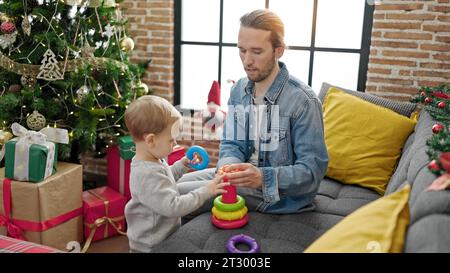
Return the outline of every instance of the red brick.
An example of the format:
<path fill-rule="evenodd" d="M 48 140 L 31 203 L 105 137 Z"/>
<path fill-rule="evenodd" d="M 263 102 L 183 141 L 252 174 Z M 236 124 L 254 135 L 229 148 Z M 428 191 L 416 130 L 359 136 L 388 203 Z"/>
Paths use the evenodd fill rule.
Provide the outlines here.
<path fill-rule="evenodd" d="M 384 22 L 376 22 L 373 24 L 373 28 L 378 29 L 420 29 L 421 25 L 421 23 L 410 23 Z"/>
<path fill-rule="evenodd" d="M 412 75 L 412 71 L 408 70 L 400 70 L 399 73 L 399 75 L 404 76 L 410 76 Z"/>
<path fill-rule="evenodd" d="M 383 92 L 402 93 L 413 94 L 417 92 L 417 88 L 412 87 L 396 86 L 379 86 L 378 89 L 378 91 Z"/>
<path fill-rule="evenodd" d="M 388 59 L 374 58 L 370 58 L 369 63 L 380 64 L 392 65 L 405 66 L 416 66 L 416 62 L 415 61 L 407 60 L 400 60 Z"/>
<path fill-rule="evenodd" d="M 385 19 L 386 14 L 384 13 L 376 13 L 373 15 L 373 19 L 377 20 L 378 19 Z"/>
<path fill-rule="evenodd" d="M 372 38 L 375 37 L 381 37 L 382 36 L 382 32 L 380 31 L 373 31 L 372 34 Z"/>
<path fill-rule="evenodd" d="M 424 4 L 383 4 L 381 1 L 381 4 L 376 6 L 376 10 L 404 10 L 406 11 L 419 10 L 423 9 Z"/>
<path fill-rule="evenodd" d="M 128 9 L 125 11 L 124 12 L 125 15 L 143 15 L 147 14 L 146 10 L 142 9 L 138 9 L 134 8 L 132 9 Z"/>
<path fill-rule="evenodd" d="M 430 54 L 428 53 L 416 51 L 409 51 L 391 50 L 383 50 L 382 53 L 382 55 L 386 56 L 395 57 L 401 57 L 420 58 L 429 58 Z"/>
<path fill-rule="evenodd" d="M 438 5 L 434 6 L 429 6 L 429 10 L 431 11 L 447 13 L 450 13 L 450 6 L 448 5 Z"/>
<path fill-rule="evenodd" d="M 366 92 L 371 91 L 377 91 L 377 86 L 371 85 L 366 85 Z"/>
<path fill-rule="evenodd" d="M 436 51 L 449 52 L 450 50 L 450 45 L 432 44 L 422 44 L 420 47 L 421 49 L 426 50 Z"/>
<path fill-rule="evenodd" d="M 450 55 L 446 54 L 445 54 L 439 53 L 441 54 L 437 54 L 433 55 L 433 58 L 437 60 L 448 61 L 450 61 Z"/>
<path fill-rule="evenodd" d="M 446 43 L 450 43 L 450 35 L 448 36 L 436 36 L 435 39 L 436 41 Z"/>
<path fill-rule="evenodd" d="M 146 8 L 150 9 L 161 8 L 166 8 L 173 9 L 173 1 L 163 1 L 155 2 L 157 1 L 154 1 L 146 3 Z"/>
<path fill-rule="evenodd" d="M 450 25 L 448 24 L 437 24 L 432 25 L 423 25 L 423 29 L 424 31 L 441 32 L 450 32 Z"/>
<path fill-rule="evenodd" d="M 368 77 L 368 80 L 372 82 L 387 83 L 401 85 L 412 85 L 413 83 L 413 81 L 412 80 L 408 80 L 396 78 L 392 78 L 374 77 Z"/>
<path fill-rule="evenodd" d="M 450 15 L 438 15 L 438 20 L 444 22 L 450 22 Z"/>
<path fill-rule="evenodd" d="M 450 72 L 441 72 L 437 71 L 433 70 L 435 71 L 414 71 L 413 74 L 414 76 L 425 77 L 431 77 L 446 78 L 450 79 Z"/>
<path fill-rule="evenodd" d="M 159 23 L 173 23 L 173 17 L 163 16 L 146 16 L 145 19 L 146 22 Z"/>
<path fill-rule="evenodd" d="M 418 82 L 418 86 L 428 86 L 432 87 L 441 85 L 442 84 L 446 82 L 433 81 L 425 80 L 419 80 Z"/>
<path fill-rule="evenodd" d="M 377 40 L 373 40 L 371 43 L 372 46 L 384 47 L 397 48 L 418 48 L 418 44 L 414 42 L 399 42 L 387 41 Z"/>
<path fill-rule="evenodd" d="M 369 73 L 378 74 L 384 74 L 386 75 L 391 74 L 391 69 L 374 68 L 370 67 L 368 70 Z"/>
<path fill-rule="evenodd" d="M 399 39 L 421 40 L 431 40 L 432 38 L 432 34 L 426 33 L 420 33 L 416 32 L 412 33 L 408 32 L 387 32 L 384 34 L 384 38 Z"/>
<path fill-rule="evenodd" d="M 420 67 L 424 68 L 437 69 L 449 69 L 450 71 L 450 63 L 420 63 Z"/>
<path fill-rule="evenodd" d="M 174 9 L 154 9 L 150 10 L 151 14 L 154 15 L 172 17 L 174 13 L 173 10 Z"/>
<path fill-rule="evenodd" d="M 405 20 L 433 20 L 435 19 L 435 15 L 427 13 L 415 14 L 417 13 L 394 13 L 390 14 L 386 14 L 386 19 Z"/>

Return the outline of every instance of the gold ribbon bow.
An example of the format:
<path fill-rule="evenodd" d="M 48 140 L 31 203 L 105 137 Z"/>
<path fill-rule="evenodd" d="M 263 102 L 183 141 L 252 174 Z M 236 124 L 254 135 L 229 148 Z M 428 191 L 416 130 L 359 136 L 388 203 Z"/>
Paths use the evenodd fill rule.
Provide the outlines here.
<path fill-rule="evenodd" d="M 124 216 L 114 217 L 115 218 L 108 217 L 109 209 L 109 201 L 102 196 L 91 190 L 88 191 L 88 192 L 104 202 L 105 212 L 105 216 L 97 219 L 91 224 L 84 223 L 90 229 L 90 233 L 88 238 L 81 252 L 81 253 L 85 253 L 88 249 L 96 232 L 97 228 L 101 227 L 102 225 L 106 225 L 104 232 L 104 238 L 107 238 L 109 234 L 109 229 L 108 231 L 109 224 L 116 230 L 118 234 L 126 236 L 126 233 L 121 230 L 123 228 L 119 222 L 124 219 Z"/>

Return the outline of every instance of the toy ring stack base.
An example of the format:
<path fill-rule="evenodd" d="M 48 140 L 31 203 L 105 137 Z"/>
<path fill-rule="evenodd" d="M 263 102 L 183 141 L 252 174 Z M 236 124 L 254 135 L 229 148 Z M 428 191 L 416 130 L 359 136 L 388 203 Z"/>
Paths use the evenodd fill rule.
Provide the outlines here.
<path fill-rule="evenodd" d="M 243 218 L 236 220 L 230 221 L 217 219 L 214 215 L 211 215 L 211 221 L 213 225 L 219 228 L 224 229 L 235 229 L 240 228 L 247 224 L 248 222 L 248 214 L 246 214 Z"/>
<path fill-rule="evenodd" d="M 251 237 L 243 234 L 237 234 L 239 235 L 232 236 L 228 241 L 226 245 L 227 251 L 230 253 L 259 253 L 260 251 L 260 247 L 254 238 Z M 247 251 L 243 251 L 238 249 L 236 246 L 239 243 L 247 245 L 250 249 Z"/>

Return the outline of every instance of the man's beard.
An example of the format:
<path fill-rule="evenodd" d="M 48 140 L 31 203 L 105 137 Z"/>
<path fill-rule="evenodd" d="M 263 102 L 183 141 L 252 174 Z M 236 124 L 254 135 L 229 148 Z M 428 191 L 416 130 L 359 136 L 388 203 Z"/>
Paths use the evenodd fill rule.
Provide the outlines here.
<path fill-rule="evenodd" d="M 275 67 L 276 63 L 275 58 L 272 58 L 270 63 L 266 66 L 265 66 L 261 72 L 253 76 L 251 76 L 248 72 L 247 75 L 248 77 L 251 81 L 256 82 L 260 82 L 266 79 L 271 73 Z"/>

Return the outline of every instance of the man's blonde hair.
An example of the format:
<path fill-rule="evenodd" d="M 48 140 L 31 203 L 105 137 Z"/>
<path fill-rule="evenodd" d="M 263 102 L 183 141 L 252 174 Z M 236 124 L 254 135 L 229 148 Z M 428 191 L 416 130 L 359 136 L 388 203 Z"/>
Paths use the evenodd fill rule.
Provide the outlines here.
<path fill-rule="evenodd" d="M 160 97 L 151 95 L 145 95 L 132 102 L 128 107 L 125 113 L 125 122 L 130 134 L 136 142 L 144 139 L 144 135 L 149 133 L 158 134 L 162 132 L 165 129 L 181 119 L 181 114 L 177 111 L 175 107 L 166 100 Z"/>
<path fill-rule="evenodd" d="M 281 47 L 286 48 L 284 40 L 284 25 L 281 19 L 273 12 L 264 8 L 259 10 L 255 10 L 244 15 L 240 18 L 241 26 L 251 28 L 265 30 L 272 32 L 270 37 L 273 48 Z"/>

